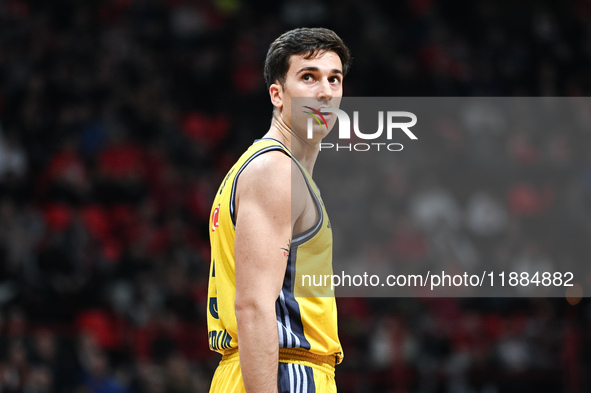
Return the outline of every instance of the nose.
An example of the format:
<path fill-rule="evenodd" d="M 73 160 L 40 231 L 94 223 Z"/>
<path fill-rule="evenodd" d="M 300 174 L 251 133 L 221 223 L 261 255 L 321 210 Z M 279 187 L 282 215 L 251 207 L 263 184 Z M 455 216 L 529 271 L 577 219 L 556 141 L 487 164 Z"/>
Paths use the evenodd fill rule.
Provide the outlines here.
<path fill-rule="evenodd" d="M 319 100 L 328 101 L 333 97 L 333 93 L 331 84 L 330 83 L 327 78 L 323 78 L 321 81 L 318 92 L 317 96 Z"/>

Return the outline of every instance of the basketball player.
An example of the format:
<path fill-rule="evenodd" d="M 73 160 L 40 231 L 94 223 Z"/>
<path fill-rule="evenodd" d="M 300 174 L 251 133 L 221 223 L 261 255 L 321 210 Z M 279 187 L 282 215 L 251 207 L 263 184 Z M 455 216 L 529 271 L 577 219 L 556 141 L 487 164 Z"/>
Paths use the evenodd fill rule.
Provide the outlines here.
<path fill-rule="evenodd" d="M 311 175 L 319 150 L 319 145 L 337 119 L 325 113 L 326 125 L 314 125 L 312 139 L 307 138 L 307 110 L 292 109 L 292 97 L 307 97 L 310 108 L 322 114 L 322 108 L 337 107 L 342 95 L 342 82 L 349 65 L 350 57 L 348 49 L 334 32 L 319 28 L 301 28 L 284 33 L 270 46 L 265 63 L 265 78 L 274 110 L 270 130 L 249 148 L 228 173 L 221 185 L 214 201 L 210 223 L 212 257 L 208 295 L 208 324 L 210 348 L 223 354 L 209 392 L 223 393 L 242 392 L 255 393 L 336 392 L 334 366 L 342 361 L 343 355 L 337 332 L 336 304 L 334 297 L 301 297 L 297 295 L 302 271 L 332 274 L 332 234 L 327 214 Z"/>

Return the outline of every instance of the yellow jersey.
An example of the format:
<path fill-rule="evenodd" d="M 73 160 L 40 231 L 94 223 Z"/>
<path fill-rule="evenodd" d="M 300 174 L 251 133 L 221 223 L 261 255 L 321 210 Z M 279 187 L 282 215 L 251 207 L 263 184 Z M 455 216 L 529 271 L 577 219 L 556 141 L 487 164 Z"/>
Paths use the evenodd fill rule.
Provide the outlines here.
<path fill-rule="evenodd" d="M 300 234 L 293 236 L 289 252 L 283 286 L 275 304 L 280 348 L 300 348 L 322 356 L 328 355 L 336 357 L 336 363 L 340 363 L 344 355 L 338 338 L 336 302 L 333 293 L 304 286 L 303 275 L 332 275 L 332 231 L 329 219 L 318 189 L 309 174 L 285 146 L 273 139 L 261 139 L 254 142 L 230 170 L 222 182 L 216 195 L 212 208 L 209 225 L 211 252 L 211 261 L 208 292 L 208 307 L 207 318 L 210 349 L 223 354 L 238 347 L 237 325 L 234 305 L 236 292 L 234 247 L 235 229 L 235 196 L 237 180 L 243 169 L 256 157 L 270 151 L 281 151 L 290 156 L 298 166 L 305 179 L 319 213 L 319 219 L 313 227 Z"/>

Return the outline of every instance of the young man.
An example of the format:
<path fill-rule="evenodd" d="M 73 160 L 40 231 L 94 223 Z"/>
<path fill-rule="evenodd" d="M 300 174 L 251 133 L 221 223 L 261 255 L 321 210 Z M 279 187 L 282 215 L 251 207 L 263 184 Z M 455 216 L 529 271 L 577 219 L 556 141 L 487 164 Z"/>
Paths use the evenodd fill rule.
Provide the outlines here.
<path fill-rule="evenodd" d="M 332 234 L 327 214 L 311 176 L 321 142 L 335 123 L 337 117 L 322 113 L 322 108 L 338 107 L 342 93 L 342 82 L 349 66 L 350 57 L 348 49 L 334 32 L 319 28 L 300 28 L 285 33 L 270 46 L 265 63 L 265 78 L 274 110 L 270 130 L 249 148 L 229 172 L 222 183 L 214 201 L 210 223 L 212 261 L 210 273 L 208 323 L 210 348 L 224 355 L 212 381 L 210 392 L 229 393 L 336 392 L 334 366 L 342 361 L 343 355 L 337 332 L 336 304 L 334 297 L 299 297 L 298 292 L 302 272 L 332 273 Z M 327 122 L 323 125 L 314 124 L 312 138 L 308 139 L 306 124 L 309 117 L 304 111 L 320 112 Z M 307 108 L 292 108 L 293 97 L 306 97 Z"/>

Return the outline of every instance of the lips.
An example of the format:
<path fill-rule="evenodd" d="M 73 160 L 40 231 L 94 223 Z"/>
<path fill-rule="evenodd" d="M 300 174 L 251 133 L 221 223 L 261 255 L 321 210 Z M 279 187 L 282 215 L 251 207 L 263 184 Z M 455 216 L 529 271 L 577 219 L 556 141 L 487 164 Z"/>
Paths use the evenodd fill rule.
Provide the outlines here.
<path fill-rule="evenodd" d="M 328 122 L 331 118 L 331 113 L 329 112 L 322 112 L 323 109 L 328 109 L 328 107 L 321 107 L 317 109 L 308 106 L 304 106 L 304 108 L 308 109 L 312 112 L 308 112 L 304 111 L 304 113 L 306 113 L 310 115 L 315 118 L 319 125 L 322 125 L 321 122 L 325 124 L 324 125 L 328 130 Z"/>
<path fill-rule="evenodd" d="M 321 108 L 320 107 L 319 112 L 324 118 L 327 122 L 332 118 L 333 113 L 331 112 L 322 111 L 323 108 Z"/>

